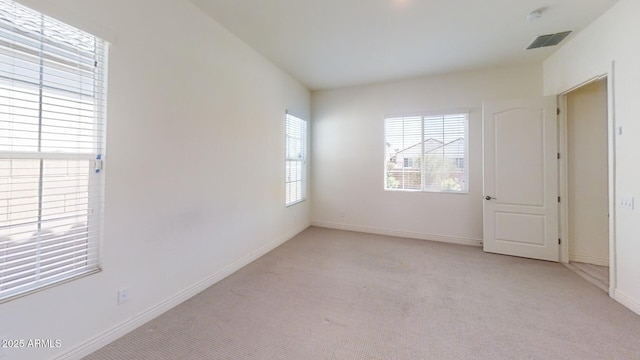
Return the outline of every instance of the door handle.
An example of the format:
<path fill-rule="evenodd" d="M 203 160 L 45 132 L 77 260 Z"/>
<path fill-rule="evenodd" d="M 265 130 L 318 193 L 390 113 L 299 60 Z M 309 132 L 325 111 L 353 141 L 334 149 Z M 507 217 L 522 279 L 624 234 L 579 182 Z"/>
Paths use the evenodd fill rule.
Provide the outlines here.
<path fill-rule="evenodd" d="M 489 196 L 485 196 L 485 197 L 484 199 L 489 201 L 490 200 L 496 200 L 496 198 Z"/>

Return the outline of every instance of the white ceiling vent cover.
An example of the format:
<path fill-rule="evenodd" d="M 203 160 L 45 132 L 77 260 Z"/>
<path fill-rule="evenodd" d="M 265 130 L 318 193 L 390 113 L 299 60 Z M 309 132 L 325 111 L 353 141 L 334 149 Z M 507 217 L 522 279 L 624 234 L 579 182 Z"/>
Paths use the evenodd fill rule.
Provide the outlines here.
<path fill-rule="evenodd" d="M 553 34 L 543 35 L 536 38 L 526 49 L 534 49 L 543 47 L 554 46 L 558 44 L 568 36 L 572 31 L 562 32 Z"/>

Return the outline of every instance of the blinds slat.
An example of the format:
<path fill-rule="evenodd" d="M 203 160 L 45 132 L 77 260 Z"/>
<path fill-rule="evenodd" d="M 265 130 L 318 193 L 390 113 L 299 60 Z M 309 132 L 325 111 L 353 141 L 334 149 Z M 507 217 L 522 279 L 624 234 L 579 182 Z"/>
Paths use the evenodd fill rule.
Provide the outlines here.
<path fill-rule="evenodd" d="M 81 258 L 87 258 L 91 249 L 87 248 L 86 244 L 69 246 L 54 250 L 48 249 L 39 249 L 34 255 L 13 261 L 9 261 L 4 269 L 0 268 L 0 278 L 5 278 L 9 283 L 12 279 L 18 279 L 35 271 L 41 271 L 45 272 L 70 261 Z"/>
<path fill-rule="evenodd" d="M 37 98 L 34 102 L 39 104 L 39 94 L 37 91 L 37 86 L 35 91 L 27 91 L 27 89 L 11 87 L 13 83 L 5 80 L 0 80 L 0 94 L 11 93 L 8 95 L 2 95 L 7 99 L 13 99 L 11 100 L 21 99 L 27 96 Z M 52 93 L 42 97 L 42 104 L 54 104 L 52 101 L 56 103 L 65 102 L 69 102 L 79 105 L 77 106 L 85 105 L 95 107 L 100 107 L 99 103 L 95 102 L 95 98 L 90 96 L 79 94 L 75 97 L 71 99 L 59 96 L 55 96 Z M 73 108 L 73 106 L 69 108 Z"/>
<path fill-rule="evenodd" d="M 53 271 L 61 270 L 65 271 L 71 268 L 87 268 L 90 266 L 97 266 L 97 257 L 90 254 L 95 251 L 88 249 L 78 250 L 69 260 L 69 257 L 61 257 L 59 262 L 48 263 L 46 267 L 40 265 L 40 261 L 35 261 L 28 264 L 23 264 L 19 269 L 17 266 L 14 268 L 15 272 L 8 272 L 0 273 L 0 277 L 5 281 L 0 282 L 0 289 L 7 291 L 17 286 L 29 283 L 36 278 L 41 282 L 46 276 L 51 276 Z"/>
<path fill-rule="evenodd" d="M 19 294 L 34 289 L 34 287 L 46 286 L 54 283 L 52 274 L 43 274 L 49 276 L 44 278 L 35 272 L 27 273 L 22 277 L 6 283 L 0 283 L 0 294 L 3 298 L 15 294 Z M 77 268 L 70 266 L 60 269 L 60 273 L 55 276 L 55 281 L 61 281 L 73 276 L 95 271 L 97 268 L 97 263 L 94 261 L 87 261 L 84 266 Z"/>
<path fill-rule="evenodd" d="M 38 240 L 29 240 L 25 242 L 15 242 L 11 240 L 6 240 L 0 241 L 0 259 L 7 259 L 17 254 L 22 255 L 26 254 L 35 246 L 46 246 L 49 244 L 57 244 L 71 242 L 75 242 L 78 235 L 83 235 L 83 239 L 86 237 L 92 238 L 99 235 L 99 230 L 97 226 L 87 226 L 85 221 L 77 223 L 82 225 L 82 227 L 65 226 L 63 235 L 49 237 Z"/>
<path fill-rule="evenodd" d="M 26 273 L 43 265 L 48 265 L 53 264 L 62 259 L 73 257 L 83 256 L 88 257 L 93 249 L 84 242 L 77 241 L 76 243 L 71 243 L 52 246 L 45 248 L 39 248 L 13 256 L 6 256 L 6 266 L 0 268 L 0 278 L 4 278 L 9 275 L 14 276 Z"/>
<path fill-rule="evenodd" d="M 0 278 L 3 275 L 19 273 L 30 266 L 42 265 L 54 263 L 61 259 L 83 255 L 87 256 L 91 248 L 87 244 L 79 238 L 74 241 L 68 241 L 65 243 L 56 243 L 34 249 L 30 251 L 18 254 L 15 257 L 10 254 L 5 256 L 7 260 L 5 268 L 0 268 Z"/>
<path fill-rule="evenodd" d="M 49 222 L 49 228 L 38 229 L 37 224 L 36 226 L 32 226 L 21 224 L 19 227 L 23 229 L 3 236 L 4 241 L 7 245 L 7 248 L 16 249 L 25 249 L 36 243 L 40 244 L 53 239 L 63 238 L 71 235 L 80 229 L 76 226 L 82 225 L 86 228 L 86 223 L 91 220 L 91 215 L 77 215 L 78 218 L 82 216 L 85 218 L 79 219 L 75 222 L 65 222 L 64 218 L 57 223 Z M 92 225 L 91 230 L 98 230 L 98 228 Z"/>
<path fill-rule="evenodd" d="M 93 209 L 83 209 L 81 210 L 60 212 L 49 215 L 44 215 L 37 217 L 28 217 L 13 219 L 5 222 L 10 224 L 9 225 L 1 226 L 0 231 L 4 232 L 8 229 L 17 228 L 28 228 L 33 225 L 39 225 L 43 226 L 45 230 L 50 230 L 54 227 L 45 227 L 49 224 L 55 224 L 68 219 L 73 219 L 78 217 L 91 215 Z M 12 231 L 2 235 L 4 236 L 18 236 L 34 232 L 26 230 L 21 232 Z M 50 211 L 52 209 L 46 209 Z"/>

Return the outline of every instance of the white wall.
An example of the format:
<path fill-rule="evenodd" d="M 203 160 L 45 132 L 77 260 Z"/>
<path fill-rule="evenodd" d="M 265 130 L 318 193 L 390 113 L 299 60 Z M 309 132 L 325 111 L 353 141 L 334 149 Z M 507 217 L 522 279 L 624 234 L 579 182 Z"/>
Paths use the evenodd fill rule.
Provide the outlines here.
<path fill-rule="evenodd" d="M 569 260 L 573 261 L 605 266 L 609 265 L 609 225 L 608 178 L 607 85 L 606 80 L 600 80 L 571 92 L 567 96 L 567 129 L 568 194 Z"/>
<path fill-rule="evenodd" d="M 615 181 L 616 199 L 621 196 L 636 196 L 636 210 L 615 207 L 616 263 L 617 284 L 614 293 L 615 298 L 640 314 L 640 242 L 640 163 L 638 159 L 640 152 L 640 120 L 637 107 L 640 96 L 640 44 L 636 37 L 640 32 L 640 23 L 637 18 L 640 13 L 640 2 L 636 0 L 621 0 L 616 5 L 556 52 L 544 62 L 544 92 L 550 95 L 561 93 L 595 76 L 609 72 L 612 62 L 615 62 L 612 91 L 614 95 L 613 103 L 609 103 L 615 115 L 615 125 L 623 127 L 623 134 L 615 137 Z"/>
<path fill-rule="evenodd" d="M 470 72 L 434 77 L 428 77 L 374 85 L 316 92 L 312 93 L 312 147 L 314 151 L 312 158 L 312 224 L 322 226 L 427 239 L 457 242 L 478 245 L 482 238 L 482 151 L 481 142 L 482 118 L 481 109 L 483 101 L 542 95 L 541 66 L 524 67 Z M 384 160 L 384 116 L 391 115 L 440 112 L 465 108 L 470 111 L 469 127 L 470 177 L 468 194 L 456 194 L 393 192 L 383 190 Z"/>
<path fill-rule="evenodd" d="M 309 201 L 288 208 L 284 207 L 284 110 L 309 119 L 310 94 L 306 89 L 187 2 L 171 0 L 136 1 L 122 0 L 25 0 L 24 3 L 70 23 L 94 31 L 112 41 L 109 71 L 108 116 L 104 237 L 101 256 L 103 272 L 0 305 L 0 336 L 15 339 L 61 339 L 62 348 L 10 350 L 6 359 L 45 359 L 63 355 L 75 358 L 101 345 L 198 291 L 308 226 L 310 215 Z M 130 302 L 117 307 L 117 290 L 126 287 L 130 292 Z"/>

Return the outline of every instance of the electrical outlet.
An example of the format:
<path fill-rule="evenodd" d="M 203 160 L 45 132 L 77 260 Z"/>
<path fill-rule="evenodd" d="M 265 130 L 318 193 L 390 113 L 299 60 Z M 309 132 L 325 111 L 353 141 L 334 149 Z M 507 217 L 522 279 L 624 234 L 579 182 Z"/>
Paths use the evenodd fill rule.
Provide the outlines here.
<path fill-rule="evenodd" d="M 122 289 L 118 291 L 118 305 L 120 305 L 129 301 L 129 289 Z"/>
<path fill-rule="evenodd" d="M 634 209 L 634 204 L 635 200 L 634 197 L 630 196 L 621 196 L 619 200 L 619 206 L 622 208 L 624 208 L 632 210 Z"/>

